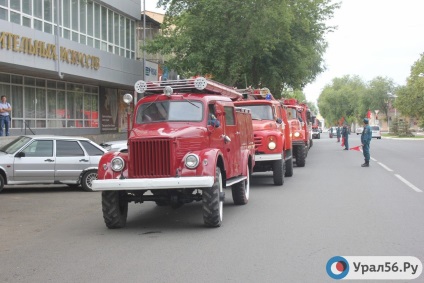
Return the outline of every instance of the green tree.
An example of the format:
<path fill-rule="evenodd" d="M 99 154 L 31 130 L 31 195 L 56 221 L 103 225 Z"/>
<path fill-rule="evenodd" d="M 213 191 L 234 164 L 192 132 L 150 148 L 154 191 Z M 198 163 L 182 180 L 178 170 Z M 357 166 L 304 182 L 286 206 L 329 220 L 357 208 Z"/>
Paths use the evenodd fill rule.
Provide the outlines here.
<path fill-rule="evenodd" d="M 395 88 L 393 80 L 389 78 L 376 77 L 369 82 L 365 96 L 367 97 L 363 100 L 366 108 L 367 104 L 369 109 L 372 111 L 379 110 L 379 115 L 384 113 L 386 118 L 388 117 L 389 95 L 395 91 Z"/>
<path fill-rule="evenodd" d="M 321 114 L 324 118 L 328 126 L 337 124 L 343 118 L 349 125 L 360 117 L 364 117 L 366 111 L 364 106 L 361 107 L 361 102 L 363 102 L 366 90 L 366 84 L 357 76 L 348 76 L 348 75 L 341 78 L 334 78 L 331 84 L 326 85 L 318 99 L 318 106 Z"/>
<path fill-rule="evenodd" d="M 267 87 L 275 94 L 280 94 L 282 84 L 300 89 L 313 80 L 323 69 L 323 55 L 327 46 L 323 36 L 335 28 L 326 24 L 326 20 L 332 17 L 335 9 L 341 4 L 332 4 L 332 0 L 254 0 L 250 1 L 228 0 L 160 0 L 157 5 L 168 6 L 162 34 L 146 45 L 146 52 L 174 55 L 166 63 L 168 67 L 187 77 L 198 74 L 211 74 L 215 80 L 242 88 L 251 85 L 255 87 Z"/>
<path fill-rule="evenodd" d="M 420 127 L 424 127 L 424 77 L 419 74 L 424 74 L 424 54 L 421 54 L 419 59 L 415 62 L 411 68 L 411 72 L 409 77 L 407 78 L 407 82 L 406 86 L 399 88 L 396 93 L 397 97 L 394 103 L 394 107 L 405 116 L 414 117 L 419 119 L 419 123 Z"/>

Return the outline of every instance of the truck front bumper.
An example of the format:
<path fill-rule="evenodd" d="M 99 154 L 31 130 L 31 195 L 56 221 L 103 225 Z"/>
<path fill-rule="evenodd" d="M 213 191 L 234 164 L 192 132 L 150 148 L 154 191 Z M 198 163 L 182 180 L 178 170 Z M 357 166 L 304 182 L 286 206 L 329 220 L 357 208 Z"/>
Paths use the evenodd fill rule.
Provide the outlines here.
<path fill-rule="evenodd" d="M 210 176 L 204 176 L 200 177 L 157 178 L 128 179 L 114 179 L 94 180 L 92 184 L 92 191 L 108 191 L 131 190 L 155 190 L 176 189 L 199 188 L 207 188 L 211 187 L 214 183 L 214 177 Z"/>
<path fill-rule="evenodd" d="M 282 158 L 282 154 L 258 154 L 256 155 L 255 156 L 255 162 L 266 161 L 281 160 Z"/>

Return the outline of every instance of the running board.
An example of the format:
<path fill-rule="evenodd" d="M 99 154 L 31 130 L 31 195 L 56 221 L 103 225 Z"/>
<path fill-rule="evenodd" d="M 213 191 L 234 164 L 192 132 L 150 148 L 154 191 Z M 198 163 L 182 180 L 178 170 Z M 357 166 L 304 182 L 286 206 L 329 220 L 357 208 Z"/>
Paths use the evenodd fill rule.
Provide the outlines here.
<path fill-rule="evenodd" d="M 242 181 L 247 179 L 247 176 L 237 176 L 239 177 L 234 177 L 226 181 L 226 187 L 231 186 Z"/>

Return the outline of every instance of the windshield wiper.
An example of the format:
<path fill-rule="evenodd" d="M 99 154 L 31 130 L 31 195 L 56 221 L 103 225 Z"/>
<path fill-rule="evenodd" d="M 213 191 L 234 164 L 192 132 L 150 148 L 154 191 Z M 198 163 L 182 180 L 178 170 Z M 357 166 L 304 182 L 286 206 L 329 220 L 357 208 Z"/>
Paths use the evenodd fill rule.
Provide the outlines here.
<path fill-rule="evenodd" d="M 187 99 L 183 96 L 183 99 L 190 103 L 192 105 L 198 108 L 200 107 L 189 100 Z"/>

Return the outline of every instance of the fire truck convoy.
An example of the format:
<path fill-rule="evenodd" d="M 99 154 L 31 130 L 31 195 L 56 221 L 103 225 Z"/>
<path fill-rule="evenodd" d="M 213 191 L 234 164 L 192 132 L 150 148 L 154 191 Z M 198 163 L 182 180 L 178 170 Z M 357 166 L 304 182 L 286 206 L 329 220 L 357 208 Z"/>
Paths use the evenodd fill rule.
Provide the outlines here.
<path fill-rule="evenodd" d="M 128 130 L 128 151 L 106 153 L 99 162 L 98 180 L 93 181 L 93 191 L 102 191 L 102 210 L 105 223 L 108 228 L 120 228 L 126 225 L 129 202 L 140 203 L 153 200 L 158 206 L 170 205 L 176 207 L 195 201 L 203 201 L 203 219 L 205 226 L 218 227 L 222 224 L 223 214 L 224 188 L 231 188 L 233 201 L 237 205 L 246 205 L 249 199 L 250 175 L 255 165 L 255 145 L 253 139 L 253 128 L 250 110 L 234 106 L 234 101 L 241 99 L 241 94 L 230 87 L 201 77 L 195 79 L 149 82 L 138 81 L 135 85 L 137 93 L 144 93 L 144 97 L 137 102 L 132 119 L 132 128 Z M 123 97 L 126 103 L 131 103 L 133 99 L 129 93 Z"/>
<path fill-rule="evenodd" d="M 250 109 L 251 113 L 254 133 L 255 151 L 255 165 L 252 172 L 261 172 L 272 171 L 274 185 L 283 185 L 285 176 L 289 177 L 293 175 L 292 143 L 290 135 L 290 129 L 287 118 L 286 112 L 283 105 L 274 99 L 268 88 L 252 89 L 239 90 L 243 95 L 243 100 L 235 102 L 236 106 Z"/>

